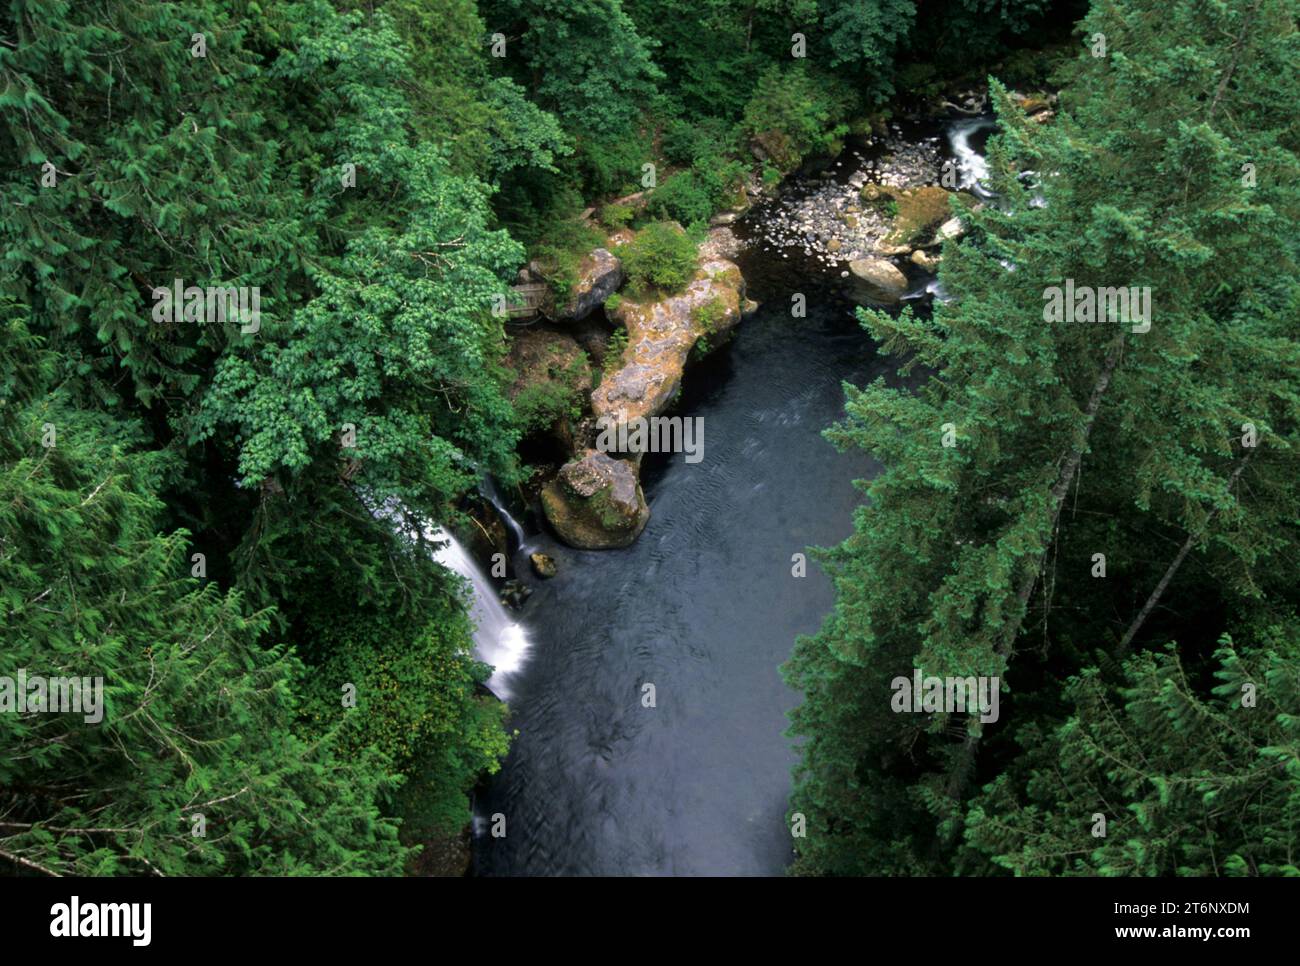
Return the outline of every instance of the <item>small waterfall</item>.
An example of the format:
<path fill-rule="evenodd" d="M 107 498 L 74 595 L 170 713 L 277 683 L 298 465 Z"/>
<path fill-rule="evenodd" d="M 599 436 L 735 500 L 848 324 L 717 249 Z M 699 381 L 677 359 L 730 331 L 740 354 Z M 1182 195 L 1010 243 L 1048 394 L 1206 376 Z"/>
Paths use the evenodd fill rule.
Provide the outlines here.
<path fill-rule="evenodd" d="M 492 505 L 507 528 L 514 538 L 516 551 L 523 548 L 525 544 L 525 533 L 522 526 L 510 513 L 493 479 L 489 476 L 484 476 L 479 488 L 480 495 Z"/>
<path fill-rule="evenodd" d="M 526 629 L 511 618 L 499 599 L 491 581 L 457 539 L 440 526 L 425 530 L 413 529 L 406 524 L 407 516 L 401 512 L 401 505 L 393 499 L 372 512 L 378 517 L 388 520 L 413 540 L 421 538 L 434 545 L 433 557 L 437 562 L 465 579 L 471 588 L 469 616 L 474 628 L 473 635 L 477 659 L 494 667 L 486 686 L 501 700 L 508 701 L 512 697 L 507 678 L 522 666 L 530 646 Z"/>
<path fill-rule="evenodd" d="M 426 534 L 426 538 L 441 545 L 433 554 L 438 562 L 466 579 L 472 588 L 470 618 L 474 625 L 475 649 L 480 660 L 493 666 L 494 671 L 487 683 L 490 690 L 502 700 L 510 700 L 510 692 L 506 678 L 521 667 L 530 645 L 526 630 L 511 618 L 499 599 L 491 582 L 457 540 L 440 527 Z"/>
<path fill-rule="evenodd" d="M 957 160 L 958 170 L 961 177 L 959 188 L 970 191 L 982 198 L 989 199 L 992 195 L 983 184 L 989 174 L 987 162 L 983 154 L 972 146 L 972 141 L 979 133 L 997 128 L 993 118 L 983 117 L 953 121 L 947 128 L 947 136 L 952 152 Z"/>

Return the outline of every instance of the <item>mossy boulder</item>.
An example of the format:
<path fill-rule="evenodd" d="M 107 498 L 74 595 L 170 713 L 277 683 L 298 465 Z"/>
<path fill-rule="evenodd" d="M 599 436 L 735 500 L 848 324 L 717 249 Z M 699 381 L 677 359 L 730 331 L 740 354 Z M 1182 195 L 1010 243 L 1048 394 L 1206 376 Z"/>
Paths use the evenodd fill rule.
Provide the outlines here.
<path fill-rule="evenodd" d="M 622 284 L 625 276 L 621 260 L 605 248 L 597 248 L 581 259 L 576 268 L 576 278 L 569 287 L 569 300 L 557 310 L 555 318 L 560 321 L 582 320 L 598 306 L 604 303 Z"/>
<path fill-rule="evenodd" d="M 950 202 L 952 194 L 943 188 L 935 186 L 924 186 L 911 189 L 888 189 L 896 211 L 890 230 L 879 243 L 877 250 L 884 255 L 906 254 L 931 238 L 935 230 L 951 217 Z"/>
<path fill-rule="evenodd" d="M 545 516 L 562 541 L 579 549 L 611 549 L 629 546 L 639 535 L 649 519 L 649 511 L 634 465 L 591 449 L 582 459 L 565 464 L 554 479 L 542 489 L 541 500 Z"/>

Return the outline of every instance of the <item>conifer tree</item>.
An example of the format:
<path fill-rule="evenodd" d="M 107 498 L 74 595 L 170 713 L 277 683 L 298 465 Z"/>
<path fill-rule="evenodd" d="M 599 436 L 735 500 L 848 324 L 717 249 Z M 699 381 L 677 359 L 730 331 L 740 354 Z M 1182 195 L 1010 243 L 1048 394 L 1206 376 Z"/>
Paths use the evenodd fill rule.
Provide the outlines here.
<path fill-rule="evenodd" d="M 991 154 L 998 203 L 970 216 L 971 236 L 946 251 L 942 281 L 955 299 L 926 318 L 867 313 L 865 323 L 905 365 L 934 372 L 917 393 L 877 384 L 848 391 L 847 418 L 830 437 L 872 451 L 887 467 L 866 489 L 872 503 L 858 512 L 854 536 L 824 556 L 837 585 L 838 607 L 818 636 L 800 642 L 786 673 L 807 698 L 793 716 L 794 732 L 807 735 L 792 808 L 810 817 L 800 868 L 815 871 L 948 869 L 966 798 L 1008 751 L 980 749 L 984 729 L 972 718 L 897 716 L 890 711 L 888 681 L 919 666 L 926 674 L 997 677 L 1015 699 L 1019 681 L 1042 681 L 1095 647 L 1115 652 L 1144 601 L 1124 605 L 1118 588 L 1088 576 L 1090 554 L 1103 553 L 1154 589 L 1186 536 L 1194 535 L 1223 606 L 1287 590 L 1277 576 L 1296 551 L 1295 457 L 1296 243 L 1287 223 L 1297 212 L 1294 3 L 1156 5 L 1138 1 L 1100 4 L 1084 24 L 1085 35 L 1105 34 L 1105 57 L 1085 51 L 1073 70 L 1063 113 L 1048 127 L 1027 122 L 994 84 L 1004 134 Z M 1070 279 L 1079 288 L 1150 287 L 1150 328 L 1133 318 L 1045 321 L 1045 294 Z M 1266 428 L 1246 470 L 1242 423 Z M 1266 180 L 1243 179 L 1241 166 L 1256 157 L 1273 173 Z M 1175 548 L 1152 565 L 1152 533 Z M 1004 716 L 1033 703 L 1033 693 L 1004 704 Z M 897 846 L 888 858 L 869 850 L 881 841 Z"/>

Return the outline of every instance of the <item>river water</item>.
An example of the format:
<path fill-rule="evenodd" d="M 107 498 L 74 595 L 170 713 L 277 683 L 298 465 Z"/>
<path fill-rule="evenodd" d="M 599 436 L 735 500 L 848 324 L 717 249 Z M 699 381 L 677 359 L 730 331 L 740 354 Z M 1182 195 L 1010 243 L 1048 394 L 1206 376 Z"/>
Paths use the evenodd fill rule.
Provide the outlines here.
<path fill-rule="evenodd" d="M 792 576 L 792 554 L 845 539 L 862 496 L 852 484 L 879 469 L 863 452 L 839 454 L 820 434 L 843 414 L 842 381 L 862 384 L 889 370 L 839 293 L 839 278 L 791 252 L 764 251 L 756 244 L 737 259 L 760 309 L 742 323 L 733 342 L 687 372 L 677 413 L 704 419 L 704 459 L 687 465 L 682 455 L 647 456 L 642 478 L 652 517 L 637 543 L 625 550 L 586 552 L 567 548 L 532 526 L 528 544 L 557 558 L 560 574 L 550 582 L 533 581 L 534 593 L 520 615 L 531 640 L 527 660 L 509 679 L 513 725 L 519 731 L 502 771 L 482 787 L 476 801 L 475 872 L 481 875 L 779 875 L 792 858 L 792 838 L 784 817 L 796 756 L 785 715 L 799 700 L 778 674 L 798 635 L 815 632 L 834 603 L 830 580 L 810 561 L 805 577 Z M 794 291 L 807 296 L 807 318 L 790 317 Z M 655 707 L 645 707 L 646 684 L 653 685 Z"/>

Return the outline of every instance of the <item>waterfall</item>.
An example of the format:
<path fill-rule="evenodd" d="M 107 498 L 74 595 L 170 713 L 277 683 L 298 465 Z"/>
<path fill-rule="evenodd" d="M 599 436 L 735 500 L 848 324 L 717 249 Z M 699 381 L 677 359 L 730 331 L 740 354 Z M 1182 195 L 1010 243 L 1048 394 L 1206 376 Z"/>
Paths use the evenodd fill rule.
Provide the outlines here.
<path fill-rule="evenodd" d="M 469 616 L 474 628 L 473 634 L 476 657 L 494 669 L 486 685 L 500 700 L 507 701 L 512 697 L 507 678 L 522 666 L 530 646 L 526 629 L 512 619 L 498 597 L 491 581 L 457 539 L 440 526 L 425 530 L 413 529 L 406 525 L 407 516 L 401 512 L 400 504 L 390 501 L 373 513 L 395 524 L 413 540 L 421 537 L 434 546 L 433 557 L 440 564 L 465 579 L 472 593 L 469 602 Z"/>
<path fill-rule="evenodd" d="M 971 141 L 978 133 L 996 128 L 996 122 L 991 118 L 983 118 L 964 119 L 953 122 L 947 127 L 947 135 L 952 152 L 957 160 L 958 170 L 961 177 L 959 188 L 970 191 L 983 198 L 989 198 L 992 194 L 982 185 L 990 173 L 984 155 L 971 145 Z"/>
<path fill-rule="evenodd" d="M 506 678 L 522 666 L 530 644 L 525 628 L 511 618 L 499 599 L 491 582 L 456 539 L 440 527 L 425 535 L 429 540 L 442 544 L 434 553 L 435 560 L 466 579 L 472 588 L 470 618 L 474 625 L 475 649 L 480 660 L 493 666 L 494 670 L 487 683 L 490 690 L 502 700 L 509 700 L 510 692 Z"/>

